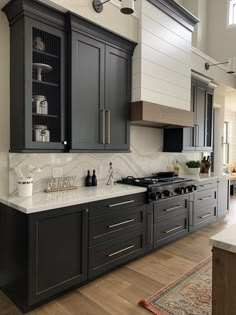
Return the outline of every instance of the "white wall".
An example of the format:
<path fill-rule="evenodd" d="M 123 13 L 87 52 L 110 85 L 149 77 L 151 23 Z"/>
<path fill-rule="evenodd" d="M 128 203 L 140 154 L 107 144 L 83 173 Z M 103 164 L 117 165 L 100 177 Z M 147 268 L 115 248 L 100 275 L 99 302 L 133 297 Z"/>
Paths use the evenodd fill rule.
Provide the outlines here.
<path fill-rule="evenodd" d="M 143 1 L 141 9 L 139 36 L 140 47 L 138 49 L 134 66 L 133 87 L 133 101 L 143 100 L 159 104 L 182 109 L 190 110 L 190 91 L 191 69 L 191 32 L 160 10 L 155 7 L 147 1 Z M 141 99 L 140 96 L 140 89 L 141 91 Z"/>
<path fill-rule="evenodd" d="M 235 43 L 236 33 L 236 27 L 227 28 L 227 0 L 207 0 L 208 8 L 208 13 L 207 36 L 207 40 L 206 51 L 209 55 L 218 60 L 223 61 L 227 61 L 230 56 L 236 56 L 236 47 Z"/>
<path fill-rule="evenodd" d="M 192 38 L 192 45 L 197 48 L 204 52 L 206 52 L 206 38 L 207 18 L 207 1 L 205 0 L 182 0 L 182 5 L 189 11 L 194 15 L 199 18 L 200 21 L 195 27 Z"/>
<path fill-rule="evenodd" d="M 111 0 L 111 2 L 105 4 L 103 8 L 103 12 L 99 13 L 95 12 L 92 6 L 92 0 L 81 0 L 77 1 L 73 0 L 40 0 L 40 1 L 50 5 L 55 6 L 60 9 L 59 5 L 63 11 L 69 10 L 82 16 L 114 32 L 130 39 L 137 42 L 138 38 L 138 20 L 136 14 L 130 15 L 124 15 L 119 12 L 120 2 L 116 0 Z M 138 10 L 141 0 L 137 0 L 135 3 L 135 9 Z"/>
<path fill-rule="evenodd" d="M 9 60 L 10 56 L 9 29 L 7 19 L 3 12 L 0 10 L 0 37 L 1 41 L 0 48 L 0 85 L 0 94 L 1 98 L 0 103 L 0 195 L 7 194 L 8 190 L 8 153 L 10 141 L 10 133 L 9 129 L 10 125 L 9 119 L 10 120 L 9 108 L 10 100 L 10 67 Z M 4 3 L 1 0 L 0 4 Z"/>

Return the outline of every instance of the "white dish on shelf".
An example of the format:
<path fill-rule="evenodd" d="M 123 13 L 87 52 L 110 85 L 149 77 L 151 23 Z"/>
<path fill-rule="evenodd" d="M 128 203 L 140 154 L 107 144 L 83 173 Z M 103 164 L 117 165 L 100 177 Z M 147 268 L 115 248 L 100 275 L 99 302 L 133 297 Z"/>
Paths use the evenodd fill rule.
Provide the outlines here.
<path fill-rule="evenodd" d="M 44 73 L 52 71 L 53 69 L 50 65 L 39 63 L 33 63 L 33 71 L 37 71 L 37 79 L 38 81 L 42 81 L 42 73 Z"/>

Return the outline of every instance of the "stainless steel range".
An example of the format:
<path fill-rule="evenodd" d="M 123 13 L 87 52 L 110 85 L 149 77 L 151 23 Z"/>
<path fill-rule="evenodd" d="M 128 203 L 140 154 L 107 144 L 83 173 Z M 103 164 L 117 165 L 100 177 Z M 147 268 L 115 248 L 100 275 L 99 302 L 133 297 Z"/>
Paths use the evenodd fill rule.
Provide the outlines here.
<path fill-rule="evenodd" d="M 119 183 L 143 187 L 147 187 L 147 202 L 152 203 L 158 200 L 162 199 L 166 199 L 174 196 L 187 194 L 191 193 L 197 189 L 194 181 L 188 178 L 181 177 L 177 176 L 172 172 L 161 172 L 149 177 L 137 178 L 130 176 L 123 178 L 117 182 Z"/>

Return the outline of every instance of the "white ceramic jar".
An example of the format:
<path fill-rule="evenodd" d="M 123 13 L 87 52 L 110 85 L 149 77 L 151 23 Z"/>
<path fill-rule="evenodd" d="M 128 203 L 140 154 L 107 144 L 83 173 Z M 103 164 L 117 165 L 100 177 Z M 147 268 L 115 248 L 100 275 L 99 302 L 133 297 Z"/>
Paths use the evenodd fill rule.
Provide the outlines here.
<path fill-rule="evenodd" d="M 18 178 L 18 195 L 21 197 L 28 197 L 32 196 L 33 186 L 33 178 Z"/>

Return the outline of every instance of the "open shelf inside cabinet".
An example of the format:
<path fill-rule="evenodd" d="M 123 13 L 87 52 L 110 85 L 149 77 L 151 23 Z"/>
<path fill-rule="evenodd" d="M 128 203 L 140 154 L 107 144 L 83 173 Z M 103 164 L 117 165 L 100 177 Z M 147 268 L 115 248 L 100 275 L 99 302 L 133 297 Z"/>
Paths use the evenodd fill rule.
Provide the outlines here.
<path fill-rule="evenodd" d="M 32 142 L 61 142 L 61 84 L 60 86 L 61 78 L 61 39 L 53 34 L 34 28 L 33 27 L 32 38 Z"/>

